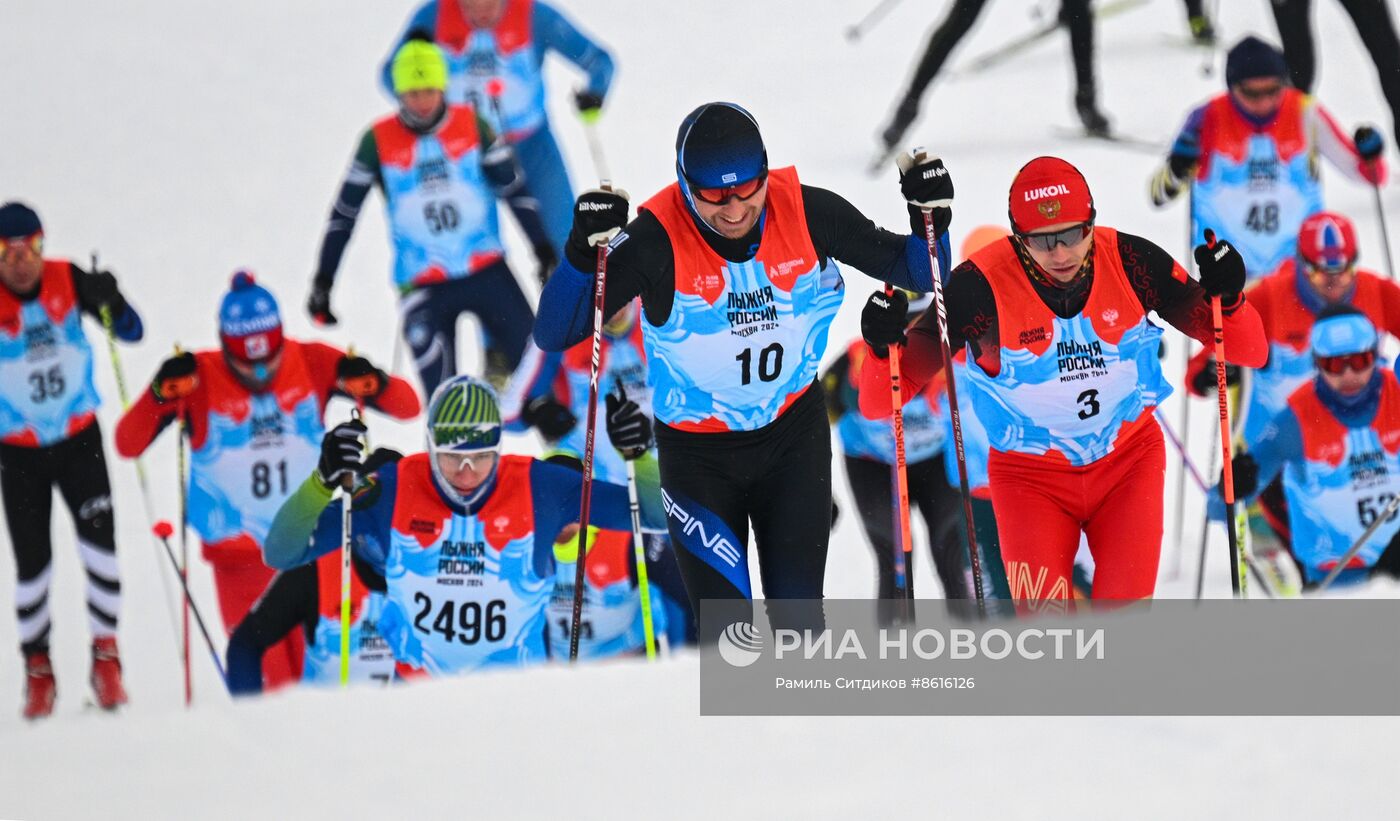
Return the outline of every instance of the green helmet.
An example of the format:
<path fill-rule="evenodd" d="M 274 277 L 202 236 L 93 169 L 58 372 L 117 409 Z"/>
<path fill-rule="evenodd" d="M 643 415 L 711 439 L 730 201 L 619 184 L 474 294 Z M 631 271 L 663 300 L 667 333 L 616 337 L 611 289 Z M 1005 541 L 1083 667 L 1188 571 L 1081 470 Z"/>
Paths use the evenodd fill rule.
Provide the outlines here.
<path fill-rule="evenodd" d="M 403 44 L 394 55 L 391 65 L 391 76 L 394 93 L 399 96 L 412 91 L 427 89 L 446 91 L 448 84 L 448 69 L 446 60 L 440 48 L 435 44 L 426 40 L 414 39 Z"/>
<path fill-rule="evenodd" d="M 467 494 L 457 491 L 443 474 L 439 456 L 454 454 L 460 455 L 500 450 L 502 424 L 496 392 L 486 383 L 473 377 L 458 375 L 441 384 L 434 392 L 429 402 L 426 417 L 427 426 L 426 435 L 432 473 L 438 488 L 447 499 L 461 506 L 472 505 L 488 492 L 493 483 L 489 480 Z"/>

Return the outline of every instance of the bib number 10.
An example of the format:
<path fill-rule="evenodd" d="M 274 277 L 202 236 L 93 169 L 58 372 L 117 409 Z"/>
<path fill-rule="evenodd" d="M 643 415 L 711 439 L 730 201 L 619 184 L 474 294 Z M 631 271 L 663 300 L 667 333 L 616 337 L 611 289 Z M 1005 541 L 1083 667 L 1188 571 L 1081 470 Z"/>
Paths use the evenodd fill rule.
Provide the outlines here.
<path fill-rule="evenodd" d="M 782 371 L 784 350 L 780 343 L 775 342 L 759 350 L 757 373 L 759 380 L 763 382 L 771 382 L 777 380 Z M 741 365 L 741 384 L 746 385 L 752 383 L 753 369 L 753 349 L 747 348 L 734 357 Z"/>

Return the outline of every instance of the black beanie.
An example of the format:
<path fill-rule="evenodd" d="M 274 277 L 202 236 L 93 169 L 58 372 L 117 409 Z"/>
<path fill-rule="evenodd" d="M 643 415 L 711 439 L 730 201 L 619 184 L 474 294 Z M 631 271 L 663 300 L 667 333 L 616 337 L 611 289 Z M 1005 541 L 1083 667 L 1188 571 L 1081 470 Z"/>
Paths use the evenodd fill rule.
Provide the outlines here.
<path fill-rule="evenodd" d="M 30 207 L 18 202 L 9 202 L 0 207 L 0 239 L 24 238 L 42 232 L 42 226 L 37 214 Z"/>
<path fill-rule="evenodd" d="M 1257 78 L 1286 78 L 1288 71 L 1282 53 L 1272 45 L 1251 35 L 1240 41 L 1228 52 L 1226 66 L 1226 77 L 1227 85 L 1232 87 L 1246 80 Z"/>

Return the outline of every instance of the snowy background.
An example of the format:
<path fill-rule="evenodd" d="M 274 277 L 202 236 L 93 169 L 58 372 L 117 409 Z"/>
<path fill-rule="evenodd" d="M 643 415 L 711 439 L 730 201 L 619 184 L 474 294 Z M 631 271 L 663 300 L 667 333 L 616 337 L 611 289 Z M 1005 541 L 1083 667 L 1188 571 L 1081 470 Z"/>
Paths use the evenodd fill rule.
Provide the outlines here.
<path fill-rule="evenodd" d="M 696 659 L 509 673 L 379 691 L 292 693 L 231 705 L 196 644 L 196 708 L 183 709 L 165 560 L 148 538 L 132 464 L 112 459 L 125 598 L 120 641 L 132 705 L 117 717 L 86 710 L 88 653 L 79 564 L 67 515 L 56 513 L 53 653 L 60 690 L 55 718 L 32 727 L 18 719 L 23 676 L 12 608 L 13 558 L 0 548 L 0 818 L 79 818 L 508 816 L 872 817 L 885 813 L 1003 817 L 1393 817 L 1396 719 L 988 718 L 700 719 Z M 289 334 L 355 346 L 387 366 L 397 323 L 388 282 L 388 250 L 379 200 L 367 205 L 334 293 L 342 327 L 327 335 L 314 330 L 302 310 L 325 216 L 360 129 L 392 107 L 377 89 L 377 66 L 412 8 L 409 2 L 146 0 L 0 0 L 0 200 L 27 200 L 45 221 L 49 254 L 85 261 L 95 248 L 147 320 L 147 341 L 121 351 L 129 383 L 140 390 L 175 342 L 194 348 L 216 345 L 214 314 L 232 269 L 247 265 L 280 297 Z M 747 106 L 761 123 L 773 165 L 798 164 L 804 181 L 838 190 L 878 222 L 900 231 L 907 224 L 893 169 L 869 179 L 863 169 L 941 3 L 903 2 L 856 46 L 841 35 L 869 6 L 832 0 L 716 0 L 707 3 L 558 0 L 557 5 L 616 54 L 619 72 L 600 127 L 614 181 L 641 199 L 671 180 L 675 125 L 700 101 L 728 98 Z M 976 225 L 1004 222 L 1006 189 L 1016 169 L 1035 154 L 1055 153 L 1079 164 L 1093 187 L 1102 221 L 1185 253 L 1185 205 L 1151 211 L 1145 185 L 1159 155 L 1055 134 L 1075 124 L 1067 40 L 1058 34 L 990 72 L 937 81 L 908 140 L 943 155 L 957 183 L 954 242 Z M 1223 88 L 1189 47 L 1180 0 L 1156 0 L 1099 26 L 1100 105 L 1122 131 L 1166 145 L 1191 106 Z M 1315 4 L 1320 66 L 1315 91 L 1348 131 L 1360 121 L 1391 129 L 1372 66 L 1336 2 Z M 831 597 L 870 596 L 875 572 L 838 467 L 835 485 L 845 513 L 833 538 L 826 590 Z M 549 66 L 554 124 L 578 187 L 597 177 L 567 94 L 579 76 L 560 64 Z M 951 62 L 953 68 L 1035 26 L 1031 0 L 995 0 Z M 1328 205 L 1357 218 L 1364 264 L 1384 271 L 1372 195 L 1329 169 Z M 1190 595 L 1201 500 L 1188 490 L 1185 558 L 1164 547 L 1161 596 Z M 1228 0 L 1217 23 L 1227 44 L 1250 30 L 1277 40 L 1265 0 Z M 174 437 L 164 436 L 147 457 L 161 516 L 177 512 Z M 875 282 L 848 270 L 849 296 L 833 328 L 831 356 L 857 333 L 860 304 Z M 120 411 L 98 330 L 92 326 L 108 439 Z M 415 449 L 418 427 L 373 421 L 375 440 Z M 192 584 L 207 614 L 217 619 L 208 567 L 195 560 Z M 1207 462 L 1210 403 L 1197 402 L 1195 459 Z M 1207 581 L 1213 595 L 1229 592 L 1222 560 Z M 519 236 L 511 237 L 519 273 L 534 267 Z M 921 590 L 938 589 L 923 553 L 918 560 Z M 1384 192 L 1389 213 L 1400 214 L 1396 185 Z M 1179 373 L 1180 345 L 1175 345 L 1168 373 Z"/>

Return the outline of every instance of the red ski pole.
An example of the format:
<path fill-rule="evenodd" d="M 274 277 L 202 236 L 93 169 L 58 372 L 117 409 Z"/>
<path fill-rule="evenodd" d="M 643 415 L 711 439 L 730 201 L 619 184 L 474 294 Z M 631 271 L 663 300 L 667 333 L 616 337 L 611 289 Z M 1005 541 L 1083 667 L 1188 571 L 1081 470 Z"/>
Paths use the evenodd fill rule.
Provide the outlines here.
<path fill-rule="evenodd" d="M 1241 563 L 1240 547 L 1235 525 L 1235 501 L 1232 462 L 1232 443 L 1230 427 L 1225 354 L 1223 334 L 1223 313 L 1220 295 L 1211 296 L 1214 351 L 1216 368 L 1217 394 L 1223 464 L 1223 493 L 1226 509 L 1226 526 L 1230 555 L 1232 595 L 1237 598 L 1241 595 Z M 1212 230 L 1206 228 L 1205 237 L 1207 248 L 1214 248 L 1216 237 Z"/>
<path fill-rule="evenodd" d="M 904 432 L 902 388 L 900 376 L 900 353 L 898 345 L 890 345 L 889 349 L 888 364 L 890 379 L 892 413 L 891 417 L 895 447 L 894 489 L 895 493 L 894 520 L 894 531 L 897 536 L 895 563 L 896 582 L 903 598 L 912 598 L 912 547 L 906 453 Z M 893 296 L 894 287 L 886 282 L 885 290 L 886 296 Z"/>

